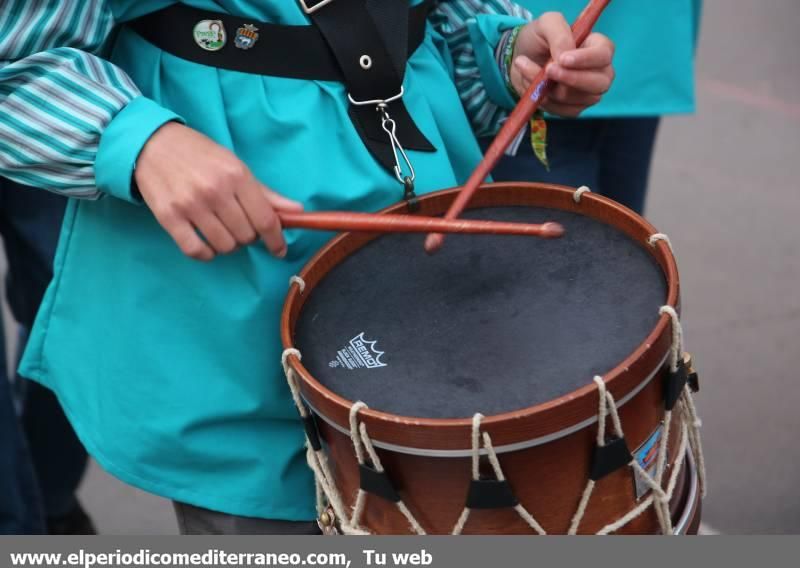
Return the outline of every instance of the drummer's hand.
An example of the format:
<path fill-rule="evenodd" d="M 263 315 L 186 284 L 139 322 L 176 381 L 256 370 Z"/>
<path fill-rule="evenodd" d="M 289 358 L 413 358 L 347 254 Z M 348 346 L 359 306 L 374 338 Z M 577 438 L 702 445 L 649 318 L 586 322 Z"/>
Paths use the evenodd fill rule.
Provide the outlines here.
<path fill-rule="evenodd" d="M 541 108 L 553 114 L 569 117 L 576 117 L 587 108 L 597 103 L 610 87 L 615 75 L 612 63 L 615 47 L 609 38 L 593 32 L 577 50 L 570 26 L 561 13 L 549 12 L 528 24 L 521 30 L 517 38 L 513 56 L 513 64 L 509 74 L 514 88 L 521 97 L 541 68 L 552 58 L 553 62 L 547 69 L 548 78 L 558 83 L 544 100 Z"/>
<path fill-rule="evenodd" d="M 260 237 L 270 252 L 277 257 L 285 256 L 287 248 L 276 211 L 301 211 L 303 206 L 273 192 L 257 181 L 247 167 L 232 153 L 198 132 L 177 123 L 168 123 L 160 128 L 144 146 L 136 165 L 135 179 L 142 197 L 164 229 L 170 234 L 185 255 L 200 260 L 210 260 L 217 254 L 230 253 L 240 246 L 251 243 Z"/>

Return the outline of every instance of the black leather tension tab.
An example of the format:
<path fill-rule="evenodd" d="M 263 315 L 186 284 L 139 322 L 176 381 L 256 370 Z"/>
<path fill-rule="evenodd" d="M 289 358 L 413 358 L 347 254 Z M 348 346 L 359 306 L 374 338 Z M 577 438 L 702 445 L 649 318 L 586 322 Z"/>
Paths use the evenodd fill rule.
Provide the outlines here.
<path fill-rule="evenodd" d="M 596 446 L 593 453 L 592 464 L 590 472 L 590 479 L 597 481 L 618 470 L 629 464 L 633 458 L 628 448 L 624 438 L 615 437 L 611 439 L 603 446 Z"/>
<path fill-rule="evenodd" d="M 665 407 L 667 411 L 671 411 L 679 398 L 689 378 L 688 370 L 682 359 L 678 364 L 678 368 L 674 372 L 670 370 L 666 379 L 664 396 L 665 402 Z"/>
<path fill-rule="evenodd" d="M 400 498 L 386 472 L 379 472 L 370 466 L 364 464 L 359 465 L 360 479 L 360 488 L 367 492 L 392 502 L 399 502 Z"/>
<path fill-rule="evenodd" d="M 399 94 L 402 87 L 408 56 L 409 28 L 409 3 L 395 0 L 337 0 L 323 5 L 319 0 L 305 0 L 310 12 L 308 16 L 319 29 L 329 46 L 344 75 L 344 82 L 350 96 L 356 101 L 387 100 Z M 381 125 L 381 117 L 376 111 L 376 105 L 362 105 L 350 104 L 349 114 L 363 142 L 376 159 L 390 172 L 394 172 L 395 156 L 388 137 Z M 387 111 L 396 124 L 396 134 L 404 148 L 422 151 L 436 150 L 417 127 L 401 98 L 388 104 Z"/>
<path fill-rule="evenodd" d="M 471 480 L 466 503 L 466 507 L 472 509 L 488 509 L 511 508 L 516 506 L 519 502 L 514 494 L 512 488 L 506 479 L 502 481 L 494 479 Z"/>
<path fill-rule="evenodd" d="M 695 371 L 693 371 L 688 374 L 687 382 L 689 386 L 693 393 L 697 393 L 700 391 L 699 374 Z"/>
<path fill-rule="evenodd" d="M 306 435 L 311 448 L 315 451 L 320 451 L 322 448 L 321 441 L 315 418 L 313 414 L 309 413 L 303 420 Z"/>

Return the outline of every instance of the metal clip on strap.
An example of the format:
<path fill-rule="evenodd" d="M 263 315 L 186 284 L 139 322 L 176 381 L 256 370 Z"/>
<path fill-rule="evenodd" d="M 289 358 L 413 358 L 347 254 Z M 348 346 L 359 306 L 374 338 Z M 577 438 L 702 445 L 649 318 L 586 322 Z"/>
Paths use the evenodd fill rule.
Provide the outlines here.
<path fill-rule="evenodd" d="M 314 4 L 313 0 L 306 2 L 306 0 L 299 0 L 299 3 L 304 12 L 308 15 L 313 13 L 317 11 L 327 5 L 333 2 L 335 0 L 323 0 Z M 307 5 L 310 3 L 311 6 Z"/>
<path fill-rule="evenodd" d="M 395 162 L 394 168 L 394 172 L 397 179 L 404 187 L 404 198 L 408 203 L 409 210 L 413 212 L 417 210 L 419 205 L 414 189 L 414 183 L 416 176 L 413 166 L 405 150 L 399 140 L 396 134 L 396 122 L 389 116 L 386 106 L 386 102 L 381 102 L 376 109 L 382 114 L 382 128 L 388 135 L 390 140 Z M 401 155 L 408 171 L 408 175 L 404 175 L 403 169 L 400 159 Z"/>
<path fill-rule="evenodd" d="M 377 111 L 381 114 L 382 127 L 389 137 L 395 160 L 394 171 L 396 177 L 399 183 L 403 185 L 407 185 L 406 177 L 410 177 L 412 184 L 415 180 L 415 172 L 412 164 L 396 133 L 396 124 L 389 114 L 388 109 L 389 104 L 402 98 L 404 94 L 404 87 L 401 86 L 399 93 L 386 99 L 377 99 L 361 101 L 357 100 L 348 94 L 349 101 L 355 106 L 375 106 Z M 404 176 L 402 165 L 400 160 L 401 155 L 410 176 Z"/>
<path fill-rule="evenodd" d="M 404 95 L 404 87 L 401 86 L 399 93 L 386 99 L 377 99 L 360 101 L 348 94 L 349 102 L 355 106 L 366 106 L 375 105 L 376 109 L 381 115 L 381 125 L 389 138 L 395 162 L 393 170 L 399 183 L 404 186 L 404 199 L 409 203 L 409 208 L 412 212 L 417 210 L 419 205 L 414 189 L 414 183 L 416 176 L 413 165 L 396 133 L 396 124 L 389 114 L 388 107 L 390 103 L 401 99 Z M 403 163 L 408 174 L 404 174 Z"/>
<path fill-rule="evenodd" d="M 386 0 L 298 0 L 302 8 L 322 34 L 342 72 L 349 102 L 348 113 L 362 141 L 379 164 L 395 176 L 409 195 L 408 187 L 415 179 L 415 172 L 406 150 L 434 152 L 435 148 L 419 129 L 402 100 L 404 95 L 403 81 L 407 65 L 411 25 L 410 14 L 418 8 L 410 8 L 408 1 Z M 427 0 L 421 6 L 430 6 Z"/>
<path fill-rule="evenodd" d="M 389 98 L 385 99 L 375 99 L 371 100 L 361 101 L 354 99 L 348 92 L 348 99 L 353 105 L 358 106 L 366 106 L 375 105 L 380 108 L 381 105 L 386 106 L 390 103 L 400 99 L 404 96 L 404 87 L 401 85 L 399 93 Z"/>
<path fill-rule="evenodd" d="M 378 104 L 378 111 L 382 116 L 382 127 L 389 137 L 393 150 L 395 161 L 394 171 L 397 179 L 401 184 L 405 185 L 406 176 L 403 175 L 403 169 L 399 158 L 402 157 L 408 170 L 411 182 L 415 181 L 415 172 L 411 162 L 396 134 L 396 122 L 389 116 L 385 103 Z"/>

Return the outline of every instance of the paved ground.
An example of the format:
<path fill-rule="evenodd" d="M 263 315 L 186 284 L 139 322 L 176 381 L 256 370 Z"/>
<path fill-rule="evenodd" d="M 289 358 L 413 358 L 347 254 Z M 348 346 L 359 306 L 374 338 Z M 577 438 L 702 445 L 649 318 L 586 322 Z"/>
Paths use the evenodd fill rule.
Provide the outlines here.
<path fill-rule="evenodd" d="M 710 494 L 705 505 L 705 522 L 724 533 L 800 533 L 800 443 L 796 440 L 800 427 L 800 345 L 800 256 L 797 244 L 800 240 L 800 189 L 792 172 L 800 158 L 800 60 L 792 25 L 800 21 L 800 3 L 795 0 L 772 0 L 758 5 L 750 0 L 708 0 L 699 59 L 699 112 L 697 117 L 667 120 L 660 135 L 648 216 L 673 239 L 681 270 L 687 347 L 695 353 L 704 384 L 700 400 L 710 480 Z M 83 500 L 105 533 L 146 534 L 175 532 L 169 503 L 120 484 L 94 467 L 83 486 Z"/>
<path fill-rule="evenodd" d="M 649 212 L 654 224 L 672 236 L 681 272 L 687 347 L 694 352 L 705 383 L 700 401 L 711 483 L 704 520 L 725 533 L 800 533 L 800 444 L 796 438 L 800 428 L 800 351 L 797 344 L 800 333 L 800 257 L 798 253 L 800 196 L 795 169 L 800 150 L 800 61 L 789 23 L 800 19 L 800 4 L 795 0 L 773 0 L 758 7 L 748 0 L 709 0 L 699 56 L 699 112 L 696 118 L 671 120 L 666 125 L 659 142 Z"/>

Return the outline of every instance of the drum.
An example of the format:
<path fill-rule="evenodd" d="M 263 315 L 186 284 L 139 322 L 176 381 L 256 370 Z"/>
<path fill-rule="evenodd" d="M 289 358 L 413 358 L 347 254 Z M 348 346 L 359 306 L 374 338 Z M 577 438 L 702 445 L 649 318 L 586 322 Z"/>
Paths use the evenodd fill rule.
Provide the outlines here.
<path fill-rule="evenodd" d="M 327 531 L 357 534 L 595 534 L 691 533 L 697 530 L 705 480 L 698 420 L 692 398 L 697 379 L 681 343 L 678 272 L 668 239 L 642 218 L 617 203 L 589 192 L 551 184 L 488 184 L 478 192 L 463 217 L 533 223 L 559 221 L 567 235 L 554 241 L 527 237 L 451 235 L 438 255 L 423 253 L 423 235 L 342 233 L 326 246 L 292 280 L 281 320 L 284 371 L 307 430 L 309 464 L 316 474 L 321 518 Z M 420 198 L 419 215 L 440 215 L 446 211 L 458 190 L 447 190 Z M 384 212 L 404 213 L 407 206 L 400 204 Z"/>

